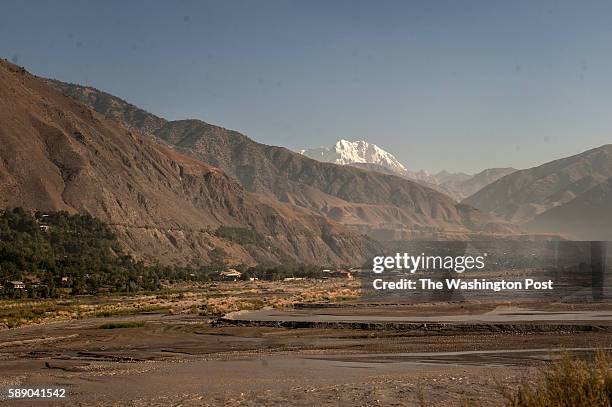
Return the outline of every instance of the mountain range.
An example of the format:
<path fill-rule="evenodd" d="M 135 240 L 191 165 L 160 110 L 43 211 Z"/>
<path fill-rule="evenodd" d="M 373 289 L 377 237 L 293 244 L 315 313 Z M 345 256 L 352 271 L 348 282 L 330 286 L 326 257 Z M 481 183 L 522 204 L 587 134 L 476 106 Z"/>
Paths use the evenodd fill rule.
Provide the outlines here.
<path fill-rule="evenodd" d="M 465 203 L 505 219 L 531 233 L 558 234 L 570 239 L 591 240 L 612 240 L 612 198 L 610 190 L 612 183 L 612 146 L 606 145 L 569 157 L 521 171 L 511 168 L 491 168 L 474 175 L 442 171 L 433 175 L 424 171 L 412 172 L 392 154 L 373 144 L 363 141 L 353 142 L 340 139 L 334 146 L 300 151 L 305 155 L 321 160 L 404 177 L 436 190 Z"/>
<path fill-rule="evenodd" d="M 496 181 L 464 200 L 463 202 L 494 214 L 533 232 L 559 233 L 569 238 L 584 240 L 612 240 L 612 195 L 610 191 L 612 172 L 612 145 L 605 145 L 573 156 L 557 160 L 532 168 L 514 172 Z"/>
<path fill-rule="evenodd" d="M 460 204 L 442 193 L 400 176 L 318 161 L 284 148 L 260 144 L 240 133 L 194 119 L 173 121 L 167 121 L 144 111 L 114 96 L 90 87 L 51 81 L 50 83 L 65 94 L 90 106 L 106 116 L 195 158 L 220 169 L 237 180 L 246 190 L 314 212 L 360 233 L 365 233 L 377 239 L 386 240 L 413 238 L 481 238 L 517 232 L 512 225 L 466 205 Z"/>
<path fill-rule="evenodd" d="M 194 119 L 168 121 L 98 89 L 33 76 L 24 69 L 2 60 L 0 64 L 0 207 L 21 206 L 31 210 L 87 212 L 112 226 L 127 252 L 148 261 L 175 264 L 199 264 L 221 259 L 228 264 L 275 264 L 291 261 L 325 265 L 358 264 L 384 249 L 384 241 L 419 239 L 512 239 L 555 234 L 582 239 L 609 239 L 612 224 L 607 215 L 612 207 L 612 146 L 605 146 L 529 169 L 493 168 L 475 175 L 441 172 L 436 174 L 412 173 L 391 154 L 370 143 L 341 140 L 327 156 L 320 150 L 319 161 L 281 147 L 261 144 L 240 133 Z M 233 239 L 217 232 L 221 226 L 254 232 L 259 238 L 247 242 Z"/>
<path fill-rule="evenodd" d="M 460 172 L 452 173 L 444 170 L 432 175 L 425 171 L 411 171 L 392 154 L 374 144 L 363 141 L 350 141 L 342 139 L 337 142 L 331 147 L 323 147 L 301 150 L 300 153 L 306 156 L 320 161 L 352 166 L 372 171 L 401 176 L 443 193 L 459 201 L 473 194 L 487 185 L 502 177 L 515 171 L 515 168 L 495 168 L 487 169 L 475 175 L 471 175 Z"/>

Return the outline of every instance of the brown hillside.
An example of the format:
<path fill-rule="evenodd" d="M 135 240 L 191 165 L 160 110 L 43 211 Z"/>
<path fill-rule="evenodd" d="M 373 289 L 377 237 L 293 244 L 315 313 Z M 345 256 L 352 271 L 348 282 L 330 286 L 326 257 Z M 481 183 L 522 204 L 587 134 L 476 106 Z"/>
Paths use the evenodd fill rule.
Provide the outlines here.
<path fill-rule="evenodd" d="M 536 217 L 526 225 L 527 229 L 537 232 L 544 231 L 561 234 L 579 240 L 589 240 L 612 241 L 612 177 L 607 180 L 597 185 L 565 204 L 552 208 Z"/>
<path fill-rule="evenodd" d="M 568 203 L 605 181 L 612 176 L 612 145 L 605 145 L 573 156 L 557 160 L 529 169 L 517 171 L 496 181 L 464 200 L 465 203 L 476 207 L 484 211 L 489 211 L 508 220 L 519 223 L 525 223 L 530 221 L 549 210 Z"/>
<path fill-rule="evenodd" d="M 44 81 L 5 61 L 0 61 L 0 205 L 4 207 L 21 206 L 32 209 L 87 212 L 112 225 L 117 231 L 121 241 L 129 251 L 142 257 L 167 263 L 197 263 L 209 261 L 213 254 L 223 250 L 225 259 L 232 263 L 279 262 L 279 252 L 300 261 L 312 263 L 357 263 L 364 259 L 372 243 L 332 222 L 305 210 L 262 199 L 255 194 L 246 192 L 240 185 L 220 170 L 188 157 L 124 127 L 85 106 L 61 94 Z M 241 246 L 214 236 L 211 232 L 221 224 L 254 229 L 280 250 L 278 251 L 257 247 Z"/>

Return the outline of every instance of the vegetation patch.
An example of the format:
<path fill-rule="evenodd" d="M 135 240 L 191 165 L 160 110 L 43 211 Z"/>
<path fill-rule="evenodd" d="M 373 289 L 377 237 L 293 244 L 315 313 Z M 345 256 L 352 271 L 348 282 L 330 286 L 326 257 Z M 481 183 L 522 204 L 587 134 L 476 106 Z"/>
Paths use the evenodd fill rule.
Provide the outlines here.
<path fill-rule="evenodd" d="M 108 307 L 104 310 L 98 311 L 95 314 L 96 317 L 107 317 L 127 315 L 148 314 L 165 314 L 170 312 L 170 307 L 164 306 L 144 306 L 140 307 L 127 307 L 123 308 L 113 307 Z"/>
<path fill-rule="evenodd" d="M 603 407 L 609 407 L 612 403 L 612 372 L 610 363 L 611 359 L 609 354 L 599 351 L 592 360 L 583 360 L 565 355 L 559 360 L 552 363 L 540 372 L 537 378 L 530 382 L 525 380 L 516 387 L 500 387 L 501 392 L 506 400 L 506 406 L 513 407 L 580 406 Z"/>
<path fill-rule="evenodd" d="M 0 298 L 18 299 L 27 298 L 57 298 L 76 295 L 145 292 L 157 291 L 163 288 L 162 282 L 209 280 L 210 276 L 205 269 L 198 269 L 152 265 L 147 265 L 122 252 L 116 236 L 110 227 L 103 222 L 87 214 L 70 214 L 64 211 L 32 214 L 21 208 L 0 210 Z"/>
<path fill-rule="evenodd" d="M 21 208 L 0 210 L 0 299 L 29 299 L 62 298 L 90 295 L 138 294 L 157 292 L 178 282 L 207 282 L 221 280 L 220 272 L 227 267 L 223 262 L 223 251 L 218 248 L 213 250 L 215 260 L 209 264 L 190 267 L 147 265 L 122 252 L 116 236 L 110 227 L 103 222 L 87 214 L 70 214 L 66 212 L 38 212 L 33 214 Z M 320 267 L 295 263 L 285 252 L 274 245 L 270 238 L 248 228 L 221 226 L 215 232 L 216 236 L 246 247 L 255 248 L 255 253 L 264 251 L 275 255 L 281 265 L 263 264 L 253 267 L 238 265 L 233 266 L 242 273 L 241 279 L 246 280 L 254 279 L 275 281 L 287 278 L 320 278 L 325 276 Z M 8 318 L 17 322 L 18 316 L 12 316 Z M 33 319 L 28 314 L 23 319 Z"/>

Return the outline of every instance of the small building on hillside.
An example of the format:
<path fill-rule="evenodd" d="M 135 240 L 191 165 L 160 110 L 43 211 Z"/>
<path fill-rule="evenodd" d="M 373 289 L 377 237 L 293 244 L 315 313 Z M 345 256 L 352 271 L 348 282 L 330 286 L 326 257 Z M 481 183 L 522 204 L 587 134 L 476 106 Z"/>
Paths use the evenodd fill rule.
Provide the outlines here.
<path fill-rule="evenodd" d="M 223 271 L 219 274 L 223 280 L 236 281 L 241 277 L 242 273 L 234 269 L 230 269 Z"/>
<path fill-rule="evenodd" d="M 25 283 L 22 281 L 10 281 L 6 283 L 8 287 L 14 289 L 24 290 L 26 287 Z"/>

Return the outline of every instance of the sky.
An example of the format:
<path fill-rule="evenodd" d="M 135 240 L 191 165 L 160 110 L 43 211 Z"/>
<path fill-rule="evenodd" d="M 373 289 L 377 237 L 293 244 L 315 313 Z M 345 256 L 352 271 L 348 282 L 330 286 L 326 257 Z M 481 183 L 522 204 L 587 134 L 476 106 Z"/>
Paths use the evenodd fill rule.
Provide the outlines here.
<path fill-rule="evenodd" d="M 10 1 L 0 0 L 0 56 L 23 66 L 36 75 L 97 87 L 167 119 L 197 118 L 241 132 L 262 143 L 285 146 L 294 150 L 331 145 L 338 139 L 367 140 L 391 152 L 411 170 L 476 172 L 491 167 L 526 168 L 612 142 L 612 1 L 433 1 L 277 1 L 273 0 L 247 1 Z"/>

